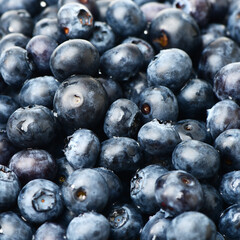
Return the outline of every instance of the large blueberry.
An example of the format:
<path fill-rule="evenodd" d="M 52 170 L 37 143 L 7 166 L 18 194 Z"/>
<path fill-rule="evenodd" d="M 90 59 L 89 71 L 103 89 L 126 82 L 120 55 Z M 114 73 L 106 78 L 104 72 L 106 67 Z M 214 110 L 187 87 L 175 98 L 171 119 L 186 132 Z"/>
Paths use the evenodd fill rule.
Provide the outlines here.
<path fill-rule="evenodd" d="M 53 52 L 50 59 L 50 67 L 53 74 L 59 81 L 62 81 L 74 74 L 91 75 L 91 76 L 96 74 L 98 70 L 99 64 L 99 52 L 89 41 L 81 39 L 73 39 L 66 41 L 59 45 Z"/>
<path fill-rule="evenodd" d="M 108 101 L 106 92 L 100 82 L 90 76 L 74 75 L 62 83 L 57 90 L 55 94 L 53 105 L 54 105 L 54 109 L 57 114 L 58 118 L 64 129 L 68 133 L 72 133 L 79 128 L 97 128 L 100 122 L 103 118 L 107 110 L 108 105 Z"/>

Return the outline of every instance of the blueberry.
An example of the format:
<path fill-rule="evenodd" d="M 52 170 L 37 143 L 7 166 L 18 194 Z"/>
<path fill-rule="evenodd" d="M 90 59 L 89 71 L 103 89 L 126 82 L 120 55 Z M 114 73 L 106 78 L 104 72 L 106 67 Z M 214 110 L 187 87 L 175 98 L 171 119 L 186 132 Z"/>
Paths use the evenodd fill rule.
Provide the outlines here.
<path fill-rule="evenodd" d="M 168 8 L 160 11 L 157 15 L 152 21 L 149 30 L 149 36 L 151 42 L 158 51 L 163 49 L 170 48 L 178 48 L 184 51 L 191 56 L 196 55 L 197 50 L 201 45 L 201 36 L 199 27 L 195 20 L 188 14 L 181 10 L 172 8 Z M 175 26 L 174 28 L 171 26 Z"/>
<path fill-rule="evenodd" d="M 25 80 L 32 77 L 35 69 L 35 66 L 31 59 L 29 59 L 28 54 L 26 50 L 22 48 L 17 46 L 13 46 L 13 47 L 7 49 L 1 54 L 0 61 L 0 72 L 3 78 L 4 82 L 13 87 L 21 87 Z"/>
<path fill-rule="evenodd" d="M 45 222 L 37 229 L 34 235 L 34 239 L 37 240 L 42 240 L 46 239 L 53 240 L 65 240 L 66 238 L 66 232 L 65 228 L 58 224 L 51 222 Z"/>
<path fill-rule="evenodd" d="M 45 146 L 50 143 L 53 139 L 55 134 L 56 124 L 55 118 L 53 114 L 47 107 L 41 106 L 35 106 L 31 107 L 19 108 L 15 111 L 13 113 L 9 118 L 7 124 L 7 134 L 11 142 L 12 142 L 17 146 L 22 148 L 35 147 L 40 147 Z"/>
<path fill-rule="evenodd" d="M 31 38 L 26 46 L 26 49 L 28 53 L 28 55 L 32 60 L 36 66 L 37 71 L 42 75 L 47 74 L 51 74 L 51 69 L 50 71 L 49 63 L 51 55 L 55 49 L 58 45 L 57 41 L 54 39 L 46 35 L 38 35 Z"/>
<path fill-rule="evenodd" d="M 75 75 L 63 81 L 55 93 L 55 95 L 53 103 L 54 109 L 60 122 L 63 126 L 65 131 L 71 134 L 79 128 L 96 128 L 100 122 L 103 118 L 107 110 L 108 104 L 107 94 L 105 90 L 99 82 L 95 79 L 89 76 Z"/>
<path fill-rule="evenodd" d="M 155 214 L 156 215 L 151 216 L 141 231 L 140 240 L 153 240 L 151 239 L 160 240 L 166 240 L 166 233 L 172 219 L 170 218 L 165 217 L 165 216 L 164 212 L 160 211 Z"/>
<path fill-rule="evenodd" d="M 15 212 L 11 211 L 6 211 L 8 212 L 4 212 L 0 213 L 0 227 L 1 231 L 0 236 L 2 240 L 32 240 L 32 237 L 33 233 L 31 227 L 26 224 Z"/>
<path fill-rule="evenodd" d="M 135 171 L 139 168 L 142 158 L 142 154 L 141 149 L 139 143 L 135 140 L 131 138 L 127 137 L 114 137 L 109 139 L 102 142 L 99 160 L 99 166 L 108 168 L 116 172 L 129 171 Z"/>
<path fill-rule="evenodd" d="M 106 21 L 112 28 L 115 33 L 121 37 L 136 36 L 137 36 L 143 32 L 146 24 L 146 21 L 142 12 L 139 7 L 134 1 L 124 0 L 117 0 L 110 3 L 107 9 L 106 16 Z"/>
<path fill-rule="evenodd" d="M 35 179 L 39 178 L 53 180 L 55 177 L 57 170 L 57 166 L 55 160 L 47 151 L 38 149 L 27 149 L 18 152 L 14 154 L 11 158 L 9 162 L 9 168 L 14 171 L 23 185 L 32 180 Z"/>
<path fill-rule="evenodd" d="M 239 225 L 240 223 L 239 215 L 240 211 L 240 205 L 238 204 L 234 204 L 224 210 L 221 215 L 219 220 L 218 227 L 220 233 L 224 235 L 228 239 L 235 240 L 239 239 L 240 233 Z"/>
<path fill-rule="evenodd" d="M 1 184 L 0 193 L 0 210 L 3 211 L 12 207 L 16 205 L 18 195 L 21 189 L 21 186 L 19 180 L 17 176 L 12 170 L 5 166 L 1 165 L 0 166 L 0 186 Z"/>
<path fill-rule="evenodd" d="M 212 140 L 210 132 L 207 129 L 206 124 L 204 121 L 200 121 L 192 119 L 184 119 L 179 121 L 174 124 L 175 129 L 177 130 L 182 141 L 188 140 L 192 139 L 197 140 L 208 143 L 212 143 Z"/>
<path fill-rule="evenodd" d="M 161 166 L 156 164 L 152 164 L 138 170 L 132 178 L 130 184 L 130 195 L 132 200 L 134 204 L 141 212 L 149 215 L 154 214 L 159 210 L 159 207 L 156 201 L 155 196 L 155 183 L 158 178 L 163 174 L 167 172 L 167 171 L 168 170 Z"/>
<path fill-rule="evenodd" d="M 61 213 L 63 209 L 63 202 L 60 189 L 56 184 L 51 181 L 44 179 L 36 179 L 27 183 L 21 190 L 18 196 L 18 207 L 22 216 L 26 220 L 31 223 L 37 224 L 41 224 L 47 221 L 51 221 L 57 218 Z"/>
<path fill-rule="evenodd" d="M 104 52 L 100 59 L 100 70 L 103 74 L 104 76 L 109 77 L 120 82 L 129 80 L 131 77 L 136 75 L 139 71 L 143 63 L 143 56 L 141 52 L 138 47 L 134 44 L 130 43 L 122 43 Z M 125 0 L 128 1 L 130 0 Z"/>
<path fill-rule="evenodd" d="M 7 33 L 21 33 L 29 37 L 33 36 L 32 35 L 33 27 L 34 25 L 33 20 L 31 16 L 27 10 L 23 9 L 18 9 L 20 10 L 11 10 L 7 11 L 1 15 L 0 22 L 1 20 L 1 28 Z"/>
<path fill-rule="evenodd" d="M 148 87 L 143 90 L 140 94 L 139 98 L 138 105 L 142 113 L 142 118 L 144 123 L 148 122 L 154 119 L 155 118 L 159 120 L 166 121 L 176 121 L 178 117 L 178 106 L 177 99 L 173 92 L 168 88 L 164 86 L 159 86 L 157 87 Z"/>
<path fill-rule="evenodd" d="M 19 100 L 20 104 L 22 107 L 26 107 L 30 105 L 42 105 L 51 109 L 52 109 L 53 105 L 53 100 L 55 93 L 58 88 L 60 84 L 54 77 L 50 76 L 45 76 L 41 77 L 38 77 L 29 79 L 25 81 L 19 93 Z"/>
<path fill-rule="evenodd" d="M 207 115 L 206 123 L 209 130 L 214 140 L 220 134 L 226 130 L 229 129 L 239 128 L 240 124 L 239 117 L 239 109 L 240 111 L 239 105 L 232 100 L 223 100 L 214 104 L 212 108 L 208 110 Z"/>
<path fill-rule="evenodd" d="M 214 85 L 213 89 L 216 95 L 220 100 L 231 99 L 235 101 L 235 102 L 239 104 L 240 102 L 239 94 L 240 90 L 240 80 L 237 75 L 240 70 L 240 63 L 238 62 L 234 62 L 236 63 L 231 63 L 226 65 L 219 70 L 214 77 L 213 81 Z"/>
<path fill-rule="evenodd" d="M 143 69 L 145 69 L 153 58 L 154 58 L 155 52 L 153 48 L 148 42 L 141 38 L 135 37 L 128 37 L 122 42 L 125 43 L 130 43 L 134 44 L 138 47 L 142 54 L 144 58 L 143 67 Z"/>
<path fill-rule="evenodd" d="M 240 26 L 240 22 L 238 18 L 239 14 L 240 13 L 238 8 L 237 8 L 230 14 L 229 14 L 227 23 L 227 27 L 229 34 L 232 39 L 238 43 L 240 43 L 240 36 L 238 31 Z"/>
<path fill-rule="evenodd" d="M 144 124 L 140 129 L 138 133 L 138 141 L 142 149 L 148 153 L 153 155 L 164 156 L 171 154 L 174 149 L 177 145 L 177 144 L 181 142 L 180 136 L 172 124 L 167 122 L 162 122 L 156 119 L 153 120 Z"/>
<path fill-rule="evenodd" d="M 67 228 L 67 233 L 66 235 L 68 240 L 85 240 L 89 239 L 94 240 L 107 240 L 110 234 L 110 225 L 107 219 L 102 215 L 98 213 L 92 212 L 87 212 L 89 213 L 84 213 L 79 215 L 79 216 L 74 218 L 69 224 Z"/>
<path fill-rule="evenodd" d="M 222 179 L 220 183 L 219 190 L 220 193 L 224 200 L 228 205 L 238 204 L 240 203 L 239 186 L 240 172 L 239 170 L 237 171 L 232 171 L 227 173 L 222 176 Z"/>
<path fill-rule="evenodd" d="M 189 80 L 182 88 L 177 95 L 177 99 L 179 108 L 179 118 L 183 119 L 187 118 L 200 120 L 205 121 L 207 113 L 207 110 L 213 106 L 217 101 L 214 93 L 212 85 L 208 82 L 204 80 L 196 78 Z M 185 107 L 188 106 L 187 108 Z"/>
<path fill-rule="evenodd" d="M 212 220 L 210 219 L 205 215 L 199 212 L 191 211 L 190 212 L 186 212 L 181 214 L 174 218 L 170 224 L 169 228 L 167 230 L 167 240 L 183 240 L 181 239 L 190 240 L 216 240 L 216 236 L 217 232 L 216 230 L 216 226 Z"/>
<path fill-rule="evenodd" d="M 223 171 L 227 171 L 240 170 L 240 166 L 239 149 L 238 145 L 240 138 L 240 130 L 238 129 L 229 129 L 225 131 L 224 131 L 216 138 L 214 143 L 214 147 L 219 151 L 221 159 Z"/>
<path fill-rule="evenodd" d="M 189 140 L 183 141 L 176 146 L 172 154 L 172 162 L 175 169 L 180 169 L 188 172 L 194 176 L 199 179 L 211 178 L 218 173 L 220 166 L 220 156 L 218 152 L 214 147 L 209 144 L 196 140 Z"/>
<path fill-rule="evenodd" d="M 130 100 L 123 98 L 121 98 L 113 102 L 106 113 L 103 126 L 105 134 L 106 134 L 108 138 L 114 137 L 131 137 L 135 138 L 140 127 L 141 123 L 141 115 L 140 111 L 138 107 L 135 103 Z"/>
<path fill-rule="evenodd" d="M 67 160 L 74 169 L 83 168 L 94 167 L 96 163 L 100 150 L 100 142 L 97 136 L 91 130 L 85 129 L 80 129 L 75 131 L 72 135 L 68 137 L 69 142 L 64 150 L 64 154 L 65 154 Z"/>
<path fill-rule="evenodd" d="M 188 54 L 182 50 L 175 48 L 168 49 L 162 50 L 156 55 L 150 63 L 147 68 L 147 79 L 150 86 L 154 86 L 158 87 L 159 85 L 168 87 L 170 89 L 175 92 L 181 89 L 185 83 L 189 80 L 192 70 L 192 61 Z"/>
<path fill-rule="evenodd" d="M 118 240 L 122 239 L 127 240 L 133 240 L 137 239 L 140 235 L 140 232 L 143 226 L 143 220 L 141 215 L 139 211 L 131 205 L 129 204 L 116 204 L 118 205 L 113 205 L 110 209 L 107 217 L 110 223 L 110 238 L 113 239 Z"/>
<path fill-rule="evenodd" d="M 212 42 L 202 51 L 198 67 L 199 77 L 210 82 L 211 83 L 213 83 L 213 79 L 216 73 L 224 66 L 230 63 L 234 62 L 238 62 L 240 59 L 240 49 L 236 42 L 235 42 L 231 39 L 227 37 L 219 37 L 214 41 Z"/>
<path fill-rule="evenodd" d="M 116 45 L 117 39 L 112 29 L 106 22 L 96 21 L 95 20 L 92 32 L 89 38 L 89 40 L 98 50 L 100 55 L 101 55 L 106 51 L 112 48 Z"/>
<path fill-rule="evenodd" d="M 75 170 L 72 174 L 70 174 L 66 181 L 62 186 L 62 195 L 64 200 L 65 206 L 76 214 L 79 214 L 84 212 L 93 211 L 101 212 L 105 207 L 108 201 L 109 195 L 108 185 L 105 180 L 100 173 L 93 169 L 87 168 L 79 169 Z"/>
<path fill-rule="evenodd" d="M 87 7 L 82 4 L 78 3 L 66 3 L 58 10 L 58 14 L 57 15 L 58 21 L 60 28 L 62 28 L 67 38 L 72 39 L 76 39 L 78 38 L 85 39 L 89 37 L 93 29 L 93 17 L 91 13 Z"/>
<path fill-rule="evenodd" d="M 45 35 L 50 37 L 54 39 L 59 43 L 61 43 L 67 40 L 63 30 L 59 27 L 58 23 L 57 16 L 54 18 L 47 17 L 42 19 L 41 19 L 35 23 L 33 31 L 33 36 L 41 35 Z"/>
<path fill-rule="evenodd" d="M 99 66 L 99 54 L 97 50 L 89 41 L 81 39 L 73 39 L 64 42 L 57 47 L 53 52 L 50 59 L 50 67 L 53 74 L 58 80 L 62 82 L 64 80 L 74 74 L 90 75 L 92 76 L 96 74 Z"/>
<path fill-rule="evenodd" d="M 196 211 L 200 210 L 203 204 L 203 193 L 201 185 L 197 179 L 192 175 L 182 170 L 173 170 L 163 174 L 156 180 L 155 187 L 155 194 L 156 200 L 159 205 L 159 207 L 166 211 L 170 214 L 174 216 L 182 213 L 186 211 Z"/>
<path fill-rule="evenodd" d="M 175 7 L 182 10 L 190 15 L 196 20 L 197 24 L 201 27 L 206 26 L 210 19 L 210 15 L 211 5 L 209 1 L 207 0 L 175 0 L 173 3 L 174 7 Z"/>

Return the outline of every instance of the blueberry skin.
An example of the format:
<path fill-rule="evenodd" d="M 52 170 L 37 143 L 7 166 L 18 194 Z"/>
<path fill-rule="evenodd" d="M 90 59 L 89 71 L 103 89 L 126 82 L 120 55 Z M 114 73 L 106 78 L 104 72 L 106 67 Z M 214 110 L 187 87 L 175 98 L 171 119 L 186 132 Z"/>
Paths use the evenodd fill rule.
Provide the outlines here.
<path fill-rule="evenodd" d="M 37 70 L 39 74 L 44 75 L 51 74 L 51 69 L 50 71 L 49 63 L 51 55 L 55 49 L 58 45 L 57 41 L 54 39 L 46 35 L 38 35 L 31 38 L 26 46 L 26 49 L 29 55 L 29 56 L 33 61 L 36 66 Z"/>
<path fill-rule="evenodd" d="M 214 77 L 213 82 L 214 83 L 213 88 L 214 92 L 218 98 L 219 100 L 230 99 L 234 100 L 235 102 L 239 104 L 240 102 L 240 97 L 238 96 L 240 91 L 240 78 L 237 76 L 240 71 L 240 62 L 235 62 L 237 63 L 231 63 L 226 65 L 219 70 Z"/>
<path fill-rule="evenodd" d="M 22 216 L 29 222 L 35 224 L 41 224 L 47 221 L 51 221 L 57 218 L 61 213 L 63 209 L 63 202 L 60 189 L 58 185 L 57 185 L 51 181 L 44 179 L 34 179 L 26 184 L 21 190 L 18 196 L 18 207 Z"/>
<path fill-rule="evenodd" d="M 140 237 L 140 232 L 143 226 L 143 220 L 141 215 L 139 211 L 131 205 L 129 204 L 116 204 L 118 205 L 113 205 L 110 209 L 107 217 L 110 223 L 111 228 L 110 229 L 110 238 L 116 240 L 124 239 L 125 240 L 133 240 L 138 239 L 139 235 Z"/>
<path fill-rule="evenodd" d="M 89 76 L 76 75 L 69 78 L 65 81 L 61 83 L 55 94 L 54 100 L 53 102 L 54 110 L 57 114 L 60 122 L 63 126 L 63 130 L 64 130 L 71 134 L 76 130 L 80 128 L 96 128 L 100 122 L 104 117 L 107 110 L 108 104 L 107 94 L 105 90 L 99 82 L 95 79 Z"/>
<path fill-rule="evenodd" d="M 117 201 L 119 201 L 119 199 L 121 199 L 123 191 L 123 185 L 119 177 L 111 170 L 106 168 L 100 167 L 93 169 L 99 172 L 105 180 L 108 186 L 109 191 L 109 195 L 108 204 L 111 204 Z"/>
<path fill-rule="evenodd" d="M 181 141 L 179 134 L 171 123 L 160 122 L 159 120 L 155 119 L 151 121 L 144 124 L 140 129 L 138 133 L 138 141 L 142 149 L 148 153 L 152 155 L 166 156 L 167 155 L 171 154 L 174 149 Z"/>
<path fill-rule="evenodd" d="M 229 13 L 227 24 L 227 28 L 229 32 L 230 37 L 239 44 L 240 42 L 240 36 L 238 30 L 239 32 L 240 25 L 240 21 L 238 19 L 239 10 L 240 9 L 236 8 L 235 9 L 230 15 Z"/>
<path fill-rule="evenodd" d="M 5 211 L 16 205 L 18 195 L 21 189 L 20 181 L 19 180 L 17 176 L 12 170 L 7 167 L 3 165 L 0 165 L 0 186 L 1 184 L 0 193 L 0 209 L 1 211 Z"/>
<path fill-rule="evenodd" d="M 9 139 L 5 130 L 0 130 L 0 164 L 3 165 L 7 166 L 10 159 L 18 150 L 11 142 Z"/>
<path fill-rule="evenodd" d="M 213 106 L 217 101 L 216 97 L 214 93 L 212 85 L 208 82 L 201 79 L 195 78 L 194 79 L 190 79 L 182 88 L 177 95 L 177 99 L 179 108 L 179 118 L 183 119 L 187 118 L 200 120 L 205 121 L 207 113 L 207 110 Z M 187 108 L 185 107 L 188 106 Z"/>
<path fill-rule="evenodd" d="M 109 192 L 107 184 L 105 180 L 100 173 L 93 169 L 87 168 L 82 169 L 77 169 L 67 178 L 66 182 L 62 186 L 62 194 L 64 201 L 66 207 L 76 214 L 80 214 L 80 213 L 92 211 L 101 212 L 105 207 L 108 201 L 109 196 Z"/>
<path fill-rule="evenodd" d="M 239 217 L 240 209 L 240 205 L 238 204 L 234 204 L 224 210 L 221 215 L 219 220 L 218 227 L 220 233 L 228 239 L 234 240 L 238 240 L 240 235 L 239 225 L 240 221 Z"/>
<path fill-rule="evenodd" d="M 53 52 L 50 59 L 50 67 L 53 74 L 58 80 L 62 82 L 64 80 L 74 74 L 89 75 L 93 76 L 97 73 L 99 65 L 99 55 L 98 51 L 89 41 L 81 39 L 73 39 L 64 42 L 57 47 Z"/>
<path fill-rule="evenodd" d="M 222 197 L 219 192 L 216 188 L 209 184 L 201 184 L 203 192 L 204 200 L 204 204 L 201 210 L 199 210 L 211 219 L 216 223 L 217 223 L 221 214 L 224 209 L 224 202 Z"/>
<path fill-rule="evenodd" d="M 240 197 L 239 190 L 240 188 L 239 183 L 240 175 L 240 171 L 230 171 L 232 172 L 225 173 L 222 177 L 219 188 L 219 191 L 221 195 L 225 202 L 226 203 L 229 205 L 238 204 L 240 203 Z"/>
<path fill-rule="evenodd" d="M 150 63 L 147 68 L 147 79 L 150 86 L 154 86 L 158 87 L 159 85 L 167 87 L 174 92 L 178 91 L 189 79 L 192 71 L 192 61 L 188 54 L 182 50 L 175 48 L 161 50 L 159 54 L 155 55 L 155 56 Z"/>
<path fill-rule="evenodd" d="M 144 123 L 148 122 L 154 119 L 155 118 L 159 120 L 166 121 L 176 121 L 178 117 L 178 106 L 177 99 L 173 92 L 168 88 L 164 86 L 159 86 L 157 87 L 149 87 L 145 89 L 140 93 L 138 105 L 141 110 L 142 114 L 142 119 Z"/>
<path fill-rule="evenodd" d="M 67 40 L 63 30 L 59 27 L 57 17 L 53 18 L 44 18 L 35 23 L 33 31 L 33 36 L 41 35 L 45 35 L 50 37 L 56 40 L 59 44 Z"/>
<path fill-rule="evenodd" d="M 189 140 L 183 141 L 176 146 L 172 154 L 172 162 L 175 169 L 180 169 L 188 172 L 194 176 L 198 179 L 203 179 L 210 178 L 217 174 L 219 170 L 220 166 L 220 156 L 218 152 L 214 147 L 209 144 L 196 140 Z"/>
<path fill-rule="evenodd" d="M 66 231 L 64 227 L 56 223 L 50 222 L 45 222 L 37 229 L 34 235 L 34 239 L 37 240 L 42 240 L 46 239 L 53 240 L 65 240 L 66 238 Z"/>
<path fill-rule="evenodd" d="M 32 235 L 33 235 L 31 227 L 26 224 L 15 212 L 11 211 L 8 211 L 0 213 L 0 224 L 2 231 L 1 236 L 1 240 L 32 240 Z"/>
<path fill-rule="evenodd" d="M 139 129 L 141 125 L 141 115 L 140 111 L 138 107 L 135 103 L 130 100 L 123 98 L 121 98 L 113 102 L 106 113 L 103 126 L 105 134 L 106 134 L 108 138 L 115 137 L 113 136 L 120 137 L 130 137 L 135 138 Z"/>
<path fill-rule="evenodd" d="M 9 140 L 15 145 L 22 148 L 41 147 L 45 146 L 50 143 L 53 139 L 55 135 L 56 123 L 55 118 L 53 114 L 47 107 L 41 106 L 35 106 L 31 107 L 19 108 L 9 117 L 6 129 Z"/>
<path fill-rule="evenodd" d="M 24 48 L 26 48 L 26 46 L 30 38 L 21 33 L 10 33 L 6 35 L 0 40 L 0 53 L 1 53 L 9 48 L 13 47 L 14 46 L 18 46 Z"/>
<path fill-rule="evenodd" d="M 227 172 L 230 171 L 236 170 L 240 170 L 240 160 L 239 156 L 240 152 L 239 146 L 240 136 L 240 130 L 238 129 L 228 129 L 220 134 L 215 140 L 214 143 L 214 147 L 219 151 L 221 159 L 222 167 L 223 170 Z"/>
<path fill-rule="evenodd" d="M 104 76 L 109 77 L 120 82 L 129 80 L 131 77 L 136 75 L 139 71 L 143 63 L 143 56 L 141 52 L 138 47 L 134 44 L 130 43 L 122 43 L 104 52 L 100 59 L 100 69 Z"/>
<path fill-rule="evenodd" d="M 207 129 L 206 124 L 205 122 L 196 120 L 194 119 L 184 119 L 179 121 L 174 124 L 175 129 L 177 130 L 182 141 L 193 139 L 193 140 L 197 140 L 211 144 L 212 142 L 212 140 L 211 135 Z"/>
<path fill-rule="evenodd" d="M 111 27 L 105 22 L 99 21 L 95 21 L 94 23 L 93 30 L 89 38 L 89 40 L 98 50 L 100 55 L 101 55 L 106 51 L 114 47 L 115 46 L 117 41 L 116 36 Z"/>
<path fill-rule="evenodd" d="M 83 39 L 87 39 L 90 35 L 93 29 L 93 17 L 91 13 L 87 7 L 80 3 L 76 3 L 72 2 L 73 3 L 67 3 L 62 6 L 58 11 L 57 17 L 60 28 L 62 28 L 67 38 L 72 39 L 80 38 Z"/>
<path fill-rule="evenodd" d="M 64 150 L 64 154 L 65 154 L 67 160 L 74 169 L 83 168 L 90 168 L 95 166 L 100 150 L 100 142 L 98 138 L 93 131 L 86 129 L 80 129 L 75 131 L 72 135 L 68 137 L 69 142 Z"/>
<path fill-rule="evenodd" d="M 122 87 L 119 82 L 116 81 L 110 78 L 107 78 L 100 77 L 96 78 L 102 85 L 104 88 L 107 94 L 108 98 L 108 104 L 109 106 L 116 100 L 123 97 L 123 92 Z"/>
<path fill-rule="evenodd" d="M 168 48 L 178 48 L 184 51 L 191 56 L 196 55 L 196 50 L 201 47 L 201 40 L 200 36 L 201 36 L 200 32 L 199 27 L 194 19 L 188 14 L 181 10 L 172 8 L 168 8 L 160 11 L 150 24 L 149 33 L 150 40 L 153 45 L 157 51 Z M 173 25 L 177 26 L 176 28 L 172 28 Z"/>
<path fill-rule="evenodd" d="M 87 212 L 89 213 L 84 213 L 79 215 L 79 216 L 74 218 L 69 224 L 67 228 L 67 233 L 66 235 L 68 240 L 89 240 L 87 239 L 96 240 L 107 240 L 110 234 L 110 225 L 107 219 L 102 215 L 98 213 L 92 212 Z"/>
<path fill-rule="evenodd" d="M 106 16 L 106 22 L 111 26 L 113 30 L 118 36 L 123 37 L 133 36 L 137 36 L 142 33 L 146 25 L 146 21 L 144 16 L 138 5 L 135 2 L 127 0 L 117 0 L 115 1 L 110 3 L 107 9 Z"/>
<path fill-rule="evenodd" d="M 65 184 L 66 180 L 70 174 L 74 172 L 74 169 L 69 163 L 65 157 L 61 157 L 56 160 L 57 167 L 57 171 L 56 178 L 55 182 L 60 186 L 64 184 Z"/>
<path fill-rule="evenodd" d="M 19 179 L 22 184 L 23 185 L 32 180 L 37 178 L 53 180 L 55 177 L 57 170 L 57 166 L 55 160 L 47 151 L 39 149 L 26 149 L 18 152 L 14 154 L 11 158 L 9 162 L 9 168 L 15 172 Z"/>
<path fill-rule="evenodd" d="M 166 233 L 172 219 L 170 218 L 165 217 L 165 216 L 164 212 L 160 211 L 155 214 L 156 215 L 151 216 L 147 222 L 146 223 L 141 232 L 140 239 L 141 240 L 153 240 L 151 239 L 160 240 L 166 240 Z"/>
<path fill-rule="evenodd" d="M 148 42 L 141 38 L 135 37 L 128 37 L 121 43 L 130 43 L 134 44 L 138 47 L 142 54 L 144 58 L 143 69 L 145 69 L 153 58 L 154 58 L 155 52 L 153 48 Z"/>
<path fill-rule="evenodd" d="M 177 215 L 182 213 L 186 211 L 196 211 L 200 210 L 203 204 L 203 193 L 201 185 L 197 179 L 192 175 L 182 170 L 173 170 L 167 172 L 162 175 L 156 180 L 155 187 L 155 194 L 156 200 L 159 205 L 159 207 L 166 211 L 171 215 Z"/>
<path fill-rule="evenodd" d="M 11 97 L 7 95 L 0 95 L 0 123 L 3 124 L 7 123 L 8 119 L 13 112 L 19 107 L 18 103 Z"/>
<path fill-rule="evenodd" d="M 212 85 L 215 74 L 224 66 L 230 63 L 240 61 L 240 49 L 236 42 L 235 42 L 231 39 L 227 37 L 221 37 L 216 39 L 216 40 L 212 42 L 202 51 L 198 66 L 198 69 L 199 77 L 210 82 Z"/>
<path fill-rule="evenodd" d="M 5 83 L 12 87 L 19 88 L 24 82 L 26 80 L 32 77 L 35 67 L 34 63 L 29 58 L 26 50 L 20 47 L 16 46 L 9 48 L 2 53 L 0 59 L 0 72 L 2 76 Z"/>
<path fill-rule="evenodd" d="M 132 178 L 130 182 L 130 195 L 132 200 L 134 204 L 142 213 L 147 214 L 149 215 L 154 214 L 159 210 L 159 207 L 156 201 L 155 196 L 155 183 L 158 178 L 163 174 L 167 172 L 167 169 L 161 166 L 156 164 L 152 164 L 138 170 Z"/>
<path fill-rule="evenodd" d="M 205 215 L 199 212 L 191 211 L 190 212 L 186 212 L 181 214 L 174 218 L 170 224 L 169 228 L 167 230 L 167 240 L 197 240 L 195 239 L 202 240 L 216 240 L 216 236 L 217 232 L 216 230 L 216 226 L 212 220 L 210 219 Z"/>
<path fill-rule="evenodd" d="M 142 158 L 142 154 L 141 149 L 139 143 L 135 140 L 131 138 L 125 137 L 114 137 L 109 139 L 102 142 L 101 146 L 101 150 L 99 160 L 99 166 L 111 169 L 115 172 L 130 171 L 135 171 L 139 168 Z"/>
<path fill-rule="evenodd" d="M 53 108 L 53 101 L 55 93 L 58 88 L 60 84 L 61 83 L 54 78 L 55 77 L 49 76 L 41 76 L 43 77 L 38 77 L 32 78 L 24 82 L 24 83 L 19 93 L 19 102 L 22 107 L 25 107 L 35 105 L 41 105 L 47 107 L 51 109 Z"/>
<path fill-rule="evenodd" d="M 31 16 L 27 10 L 23 9 L 18 9 L 20 10 L 10 10 L 2 14 L 0 19 L 1 23 L 1 27 L 4 31 L 6 33 L 21 33 L 29 37 L 33 36 L 32 35 L 33 27 L 34 25 L 33 20 Z"/>
<path fill-rule="evenodd" d="M 208 130 L 209 129 L 213 139 L 215 139 L 223 132 L 228 129 L 240 128 L 240 123 L 239 119 L 240 109 L 238 104 L 231 100 L 224 100 L 217 102 L 212 108 L 207 111 L 207 117 L 206 122 Z"/>

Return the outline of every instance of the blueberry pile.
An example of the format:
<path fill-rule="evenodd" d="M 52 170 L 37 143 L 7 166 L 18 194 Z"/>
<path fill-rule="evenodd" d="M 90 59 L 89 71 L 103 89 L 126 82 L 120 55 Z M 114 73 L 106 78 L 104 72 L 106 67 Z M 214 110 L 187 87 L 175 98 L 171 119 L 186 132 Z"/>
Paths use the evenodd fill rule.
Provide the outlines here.
<path fill-rule="evenodd" d="M 42 0 L 0 0 L 0 240 L 240 240 L 240 0 Z"/>

